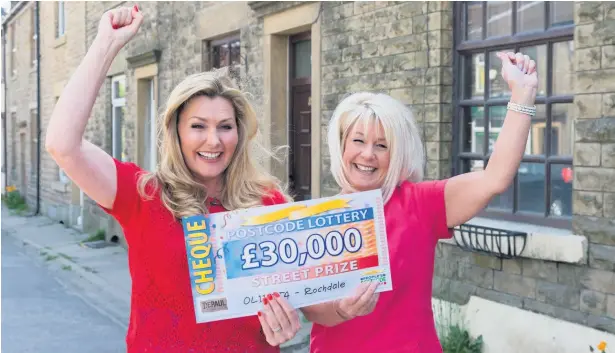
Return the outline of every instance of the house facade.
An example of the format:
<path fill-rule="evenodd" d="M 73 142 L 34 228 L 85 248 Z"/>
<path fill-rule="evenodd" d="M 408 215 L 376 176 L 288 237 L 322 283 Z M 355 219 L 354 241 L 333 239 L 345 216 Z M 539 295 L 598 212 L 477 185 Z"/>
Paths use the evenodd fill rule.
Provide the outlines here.
<path fill-rule="evenodd" d="M 331 196 L 338 191 L 330 171 L 325 127 L 337 103 L 348 93 L 365 90 L 387 93 L 412 107 L 422 132 L 427 156 L 426 179 L 440 179 L 485 167 L 505 116 L 508 90 L 500 75 L 496 50 L 524 51 L 536 60 L 540 77 L 537 107 L 523 161 L 511 189 L 491 201 L 485 211 L 456 232 L 455 239 L 439 243 L 434 278 L 434 297 L 465 306 L 472 296 L 601 332 L 615 334 L 615 5 L 603 2 L 263 2 L 146 2 L 138 5 L 146 18 L 142 27 L 113 63 L 96 102 L 85 136 L 115 157 L 152 169 L 156 164 L 155 130 L 158 116 L 172 88 L 189 74 L 224 66 L 238 73 L 240 86 L 251 93 L 260 118 L 262 142 L 270 146 L 289 145 L 291 153 L 282 161 L 262 160 L 275 175 L 289 184 L 297 200 Z M 57 97 L 94 39 L 102 13 L 122 2 L 19 2 L 3 21 L 6 96 L 3 122 L 6 151 L 3 161 L 7 184 L 16 186 L 34 210 L 86 232 L 105 228 L 108 239 L 121 239 L 121 229 L 72 184 L 44 150 L 45 129 Z"/>

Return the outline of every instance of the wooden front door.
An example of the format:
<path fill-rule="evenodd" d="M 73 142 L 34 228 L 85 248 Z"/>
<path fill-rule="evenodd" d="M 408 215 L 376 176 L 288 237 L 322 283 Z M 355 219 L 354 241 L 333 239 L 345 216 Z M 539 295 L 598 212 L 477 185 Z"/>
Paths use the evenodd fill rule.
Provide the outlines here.
<path fill-rule="evenodd" d="M 290 192 L 296 201 L 311 199 L 311 42 L 309 32 L 291 37 L 289 45 L 290 61 L 289 83 L 290 89 L 290 109 L 289 130 L 290 160 L 289 172 Z"/>

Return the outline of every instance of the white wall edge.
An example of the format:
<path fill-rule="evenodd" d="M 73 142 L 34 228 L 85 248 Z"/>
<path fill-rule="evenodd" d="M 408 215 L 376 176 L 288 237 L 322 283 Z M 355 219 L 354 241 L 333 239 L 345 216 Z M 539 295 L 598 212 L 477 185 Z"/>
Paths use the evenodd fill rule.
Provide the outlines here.
<path fill-rule="evenodd" d="M 475 338 L 482 334 L 484 344 L 483 353 L 536 353 L 549 352 L 568 353 L 589 352 L 589 345 L 596 347 L 601 341 L 605 341 L 608 346 L 615 346 L 615 335 L 534 312 L 472 296 L 466 305 L 461 306 L 434 298 L 432 304 L 437 325 L 440 330 L 451 322 L 459 324 L 469 332 L 471 336 Z"/>

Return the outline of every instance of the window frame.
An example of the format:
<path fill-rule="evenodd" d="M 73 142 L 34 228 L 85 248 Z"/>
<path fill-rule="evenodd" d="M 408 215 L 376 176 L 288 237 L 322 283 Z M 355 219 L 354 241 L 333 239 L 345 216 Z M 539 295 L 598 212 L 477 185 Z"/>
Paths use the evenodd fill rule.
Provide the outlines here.
<path fill-rule="evenodd" d="M 549 5 L 545 5 L 545 30 L 515 33 L 517 17 L 516 12 L 516 2 L 511 2 L 511 11 L 512 35 L 486 38 L 487 24 L 487 2 L 483 1 L 482 25 L 483 39 L 477 40 L 465 40 L 465 32 L 468 16 L 465 5 L 471 2 L 464 1 L 453 3 L 453 137 L 451 175 L 458 175 L 463 172 L 463 161 L 482 160 L 485 166 L 491 154 L 488 147 L 489 137 L 489 107 L 507 105 L 508 97 L 489 98 L 489 87 L 485 86 L 482 99 L 464 98 L 467 80 L 471 73 L 464 65 L 464 57 L 469 57 L 477 53 L 485 53 L 485 68 L 489 68 L 489 52 L 509 48 L 517 50 L 522 47 L 547 45 L 547 71 L 545 96 L 536 98 L 536 104 L 544 104 L 546 120 L 545 155 L 524 155 L 522 162 L 539 163 L 545 166 L 545 193 L 543 199 L 546 212 L 540 214 L 518 211 L 518 172 L 515 176 L 513 188 L 513 205 L 511 210 L 484 209 L 478 216 L 493 219 L 534 224 L 567 229 L 571 229 L 573 216 L 551 216 L 548 205 L 551 195 L 551 166 L 564 164 L 573 167 L 572 150 L 570 156 L 550 155 L 552 117 L 551 104 L 563 103 L 573 104 L 574 92 L 564 96 L 552 96 L 553 62 L 552 43 L 574 40 L 574 23 L 550 28 L 550 20 Z M 464 109 L 475 106 L 485 108 L 484 152 L 464 152 L 463 148 L 466 138 L 463 128 L 466 121 Z"/>
<path fill-rule="evenodd" d="M 228 67 L 230 72 L 238 75 L 239 77 L 241 62 L 241 42 L 239 33 L 238 33 L 218 39 L 214 39 L 209 41 L 208 46 L 209 46 L 208 55 L 209 57 L 208 70 L 211 70 L 222 67 Z M 231 54 L 229 53 L 229 61 L 227 64 L 219 65 L 218 67 L 214 66 L 214 47 L 221 46 L 225 44 L 229 44 L 229 50 L 230 52 L 230 45 L 235 42 L 239 42 L 239 62 L 236 66 L 231 66 Z"/>
<path fill-rule="evenodd" d="M 122 144 L 122 121 L 117 117 L 115 112 L 116 108 L 120 107 L 126 107 L 126 97 L 116 98 L 115 82 L 122 82 L 124 86 L 124 90 L 126 90 L 126 74 L 119 74 L 111 77 L 111 121 L 112 125 L 111 144 L 111 155 L 118 160 L 123 161 L 122 154 L 124 147 Z M 115 139 L 119 139 L 120 147 L 118 152 L 116 149 L 116 144 L 119 142 Z"/>
<path fill-rule="evenodd" d="M 56 11 L 56 27 L 55 25 L 56 38 L 60 38 L 65 35 L 66 32 L 65 1 L 59 1 L 57 2 Z"/>

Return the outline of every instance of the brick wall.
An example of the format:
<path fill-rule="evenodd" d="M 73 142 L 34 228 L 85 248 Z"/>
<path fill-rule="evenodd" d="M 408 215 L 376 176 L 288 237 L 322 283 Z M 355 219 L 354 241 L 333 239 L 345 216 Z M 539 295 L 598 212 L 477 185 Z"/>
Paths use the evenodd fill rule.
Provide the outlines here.
<path fill-rule="evenodd" d="M 411 107 L 422 130 L 427 155 L 426 178 L 430 179 L 447 177 L 450 173 L 449 161 L 452 136 L 451 116 L 452 86 L 452 4 L 447 2 L 324 2 L 322 27 L 322 136 L 326 136 L 327 125 L 333 111 L 342 98 L 349 93 L 360 91 L 370 91 L 387 93 Z M 323 196 L 329 196 L 338 192 L 338 188 L 329 170 L 330 163 L 326 138 L 323 138 L 321 146 L 323 163 L 321 188 Z"/>
<path fill-rule="evenodd" d="M 463 305 L 473 295 L 609 332 L 615 333 L 615 187 L 615 94 L 615 38 L 615 7 L 607 2 L 576 2 L 575 7 L 575 31 L 574 40 L 575 58 L 573 80 L 575 87 L 575 137 L 574 150 L 573 233 L 586 236 L 589 241 L 587 263 L 573 264 L 524 258 L 503 260 L 495 257 L 470 253 L 452 245 L 440 243 L 438 247 L 433 286 L 434 295 Z"/>
<path fill-rule="evenodd" d="M 5 80 L 7 95 L 6 99 L 7 139 L 6 143 L 7 151 L 7 185 L 15 185 L 21 194 L 26 197 L 28 204 L 33 208 L 36 201 L 36 184 L 37 178 L 35 166 L 32 162 L 36 152 L 36 137 L 32 135 L 32 127 L 31 110 L 37 110 L 36 89 L 37 76 L 36 67 L 32 65 L 31 52 L 31 47 L 36 44 L 32 39 L 33 32 L 31 16 L 34 16 L 34 3 L 24 5 L 7 25 L 6 46 L 6 76 Z M 24 137 L 23 144 L 21 140 L 22 133 Z M 11 54 L 14 47 L 15 53 Z M 15 72 L 10 72 L 12 67 Z"/>
<path fill-rule="evenodd" d="M 85 2 L 65 2 L 65 35 L 56 39 L 56 23 L 57 4 L 52 2 L 40 2 L 41 13 L 40 17 L 41 39 L 41 116 L 41 194 L 42 212 L 58 220 L 68 223 L 72 223 L 78 210 L 71 209 L 71 198 L 72 186 L 70 181 L 61 181 L 59 168 L 44 148 L 46 130 L 57 99 L 74 71 L 77 67 L 85 54 Z"/>

